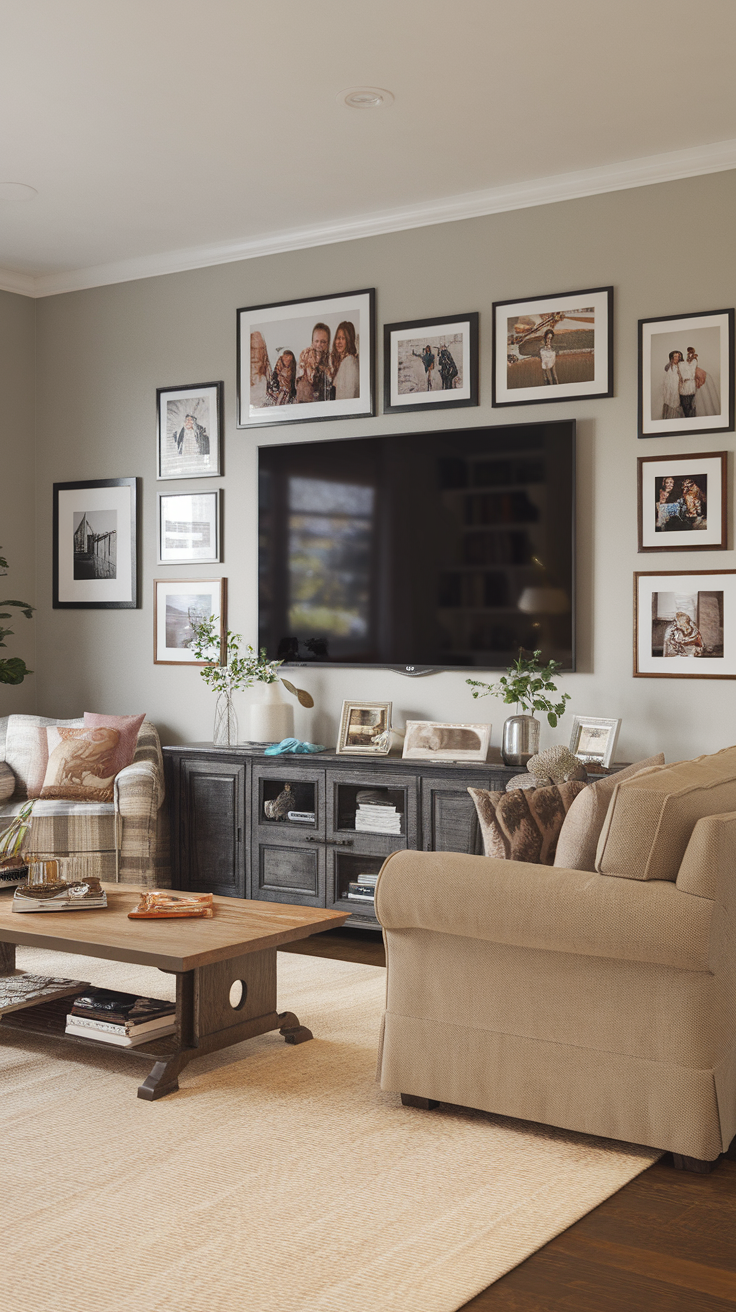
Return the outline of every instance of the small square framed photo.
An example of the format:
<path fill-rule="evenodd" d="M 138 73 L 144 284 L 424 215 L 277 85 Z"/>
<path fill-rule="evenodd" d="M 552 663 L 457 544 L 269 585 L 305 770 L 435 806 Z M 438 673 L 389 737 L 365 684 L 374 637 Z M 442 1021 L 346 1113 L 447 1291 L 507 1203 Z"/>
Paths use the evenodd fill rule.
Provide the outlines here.
<path fill-rule="evenodd" d="M 689 571 L 641 572 L 634 574 L 634 677 L 736 678 L 736 570 L 693 570 Z"/>
<path fill-rule="evenodd" d="M 223 386 L 222 381 L 176 388 L 157 388 L 157 416 L 158 480 L 168 480 L 221 475 L 221 443 Z"/>
<path fill-rule="evenodd" d="M 338 741 L 336 749 L 337 753 L 363 755 L 387 755 L 390 749 L 392 702 L 343 701 Z"/>
<path fill-rule="evenodd" d="M 621 719 L 610 719 L 581 716 L 574 716 L 569 749 L 571 753 L 586 764 L 599 764 L 606 770 L 612 763 L 621 725 Z"/>
<path fill-rule="evenodd" d="M 249 428 L 328 419 L 367 417 L 375 414 L 374 389 L 375 289 L 244 308 L 237 310 L 238 427 Z"/>
<path fill-rule="evenodd" d="M 227 579 L 219 579 L 154 580 L 154 664 L 184 664 L 202 666 L 209 663 L 195 659 L 191 651 L 191 643 L 194 636 L 194 626 L 206 619 L 219 618 L 220 664 L 226 660 L 225 650 Z"/>
<path fill-rule="evenodd" d="M 158 564 L 197 563 L 219 563 L 220 557 L 221 490 L 209 492 L 185 493 L 158 493 L 159 511 Z"/>
<path fill-rule="evenodd" d="M 726 487 L 727 483 L 727 451 L 669 456 L 650 456 L 638 458 L 638 514 L 639 552 L 727 549 Z"/>
<path fill-rule="evenodd" d="M 100 609 L 134 608 L 138 607 L 137 564 L 137 501 L 138 479 L 130 477 L 53 484 L 53 608 Z"/>
<path fill-rule="evenodd" d="M 639 389 L 638 402 L 639 438 L 674 434 L 692 434 L 734 431 L 734 308 L 715 312 L 706 312 L 639 321 Z"/>
<path fill-rule="evenodd" d="M 490 743 L 492 726 L 488 724 L 467 724 L 435 722 L 407 721 L 403 752 L 403 758 L 413 760 L 463 761 L 486 762 Z"/>
<path fill-rule="evenodd" d="M 493 388 L 492 403 L 494 407 L 568 400 L 608 397 L 613 396 L 613 287 L 594 289 L 493 303 Z"/>
<path fill-rule="evenodd" d="M 478 405 L 478 311 L 469 314 L 384 325 L 384 412 L 418 411 L 428 408 L 449 408 Z"/>

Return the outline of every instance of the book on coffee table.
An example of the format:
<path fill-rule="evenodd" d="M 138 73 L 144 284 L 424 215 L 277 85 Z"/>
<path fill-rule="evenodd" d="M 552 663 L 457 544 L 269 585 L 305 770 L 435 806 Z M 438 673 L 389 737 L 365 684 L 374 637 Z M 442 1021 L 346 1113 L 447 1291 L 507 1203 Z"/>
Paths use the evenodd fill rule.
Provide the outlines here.
<path fill-rule="evenodd" d="M 0 976 L 0 1015 L 31 1007 L 38 1003 L 82 993 L 88 986 L 87 982 L 59 977 L 47 977 L 28 973 L 8 976 Z"/>

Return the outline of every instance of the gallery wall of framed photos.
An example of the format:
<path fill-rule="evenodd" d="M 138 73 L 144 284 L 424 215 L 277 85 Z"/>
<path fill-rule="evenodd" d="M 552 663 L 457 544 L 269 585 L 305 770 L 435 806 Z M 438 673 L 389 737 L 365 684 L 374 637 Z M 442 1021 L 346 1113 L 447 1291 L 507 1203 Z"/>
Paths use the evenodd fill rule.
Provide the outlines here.
<path fill-rule="evenodd" d="M 259 445 L 509 423 L 568 417 L 577 420 L 578 670 L 562 681 L 572 700 L 556 734 L 545 727 L 545 744 L 569 741 L 572 717 L 622 719 L 616 756 L 633 760 L 663 748 L 670 758 L 722 747 L 722 706 L 733 692 L 730 682 L 688 674 L 688 694 L 674 714 L 683 680 L 635 677 L 632 655 L 634 574 L 677 571 L 684 584 L 675 597 L 706 644 L 713 633 L 710 593 L 721 591 L 730 606 L 730 585 L 707 587 L 706 570 L 733 569 L 733 306 L 736 301 L 729 218 L 736 208 L 736 177 L 716 175 L 291 252 L 37 301 L 39 586 L 52 597 L 51 484 L 130 477 L 139 479 L 138 606 L 124 614 L 48 608 L 37 619 L 39 709 L 75 715 L 90 686 L 123 712 L 138 706 L 154 712 L 167 741 L 210 737 L 212 705 L 194 670 L 152 664 L 154 579 L 214 584 L 228 576 L 228 626 L 253 641 L 257 610 L 257 454 Z M 462 674 L 451 672 L 412 682 L 386 671 L 311 669 L 299 675 L 317 701 L 313 713 L 297 707 L 296 733 L 313 741 L 337 742 L 343 701 L 392 702 L 394 719 L 462 725 L 476 718 Z M 698 245 L 698 259 L 673 267 L 662 240 L 675 206 L 679 225 Z M 220 543 L 191 561 L 185 551 L 202 527 Z M 75 651 L 59 689 L 49 654 Z M 680 352 L 676 405 L 668 364 L 671 351 Z M 314 399 L 296 401 L 297 383 L 309 373 Z M 696 669 L 703 657 L 651 657 Z M 496 744 L 504 713 L 489 703 Z M 318 377 L 322 354 L 328 356 L 329 382 Z M 198 502 L 214 496 L 217 521 Z M 166 511 L 190 510 L 159 519 L 159 495 Z M 691 403 L 686 379 L 691 371 L 696 389 Z M 310 423 L 295 427 L 309 406 Z"/>

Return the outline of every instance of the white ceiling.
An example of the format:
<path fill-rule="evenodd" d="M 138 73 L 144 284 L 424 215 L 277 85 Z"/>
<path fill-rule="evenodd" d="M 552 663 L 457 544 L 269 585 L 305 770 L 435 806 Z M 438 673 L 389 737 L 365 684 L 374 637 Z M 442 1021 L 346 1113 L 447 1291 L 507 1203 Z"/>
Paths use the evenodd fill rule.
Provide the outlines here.
<path fill-rule="evenodd" d="M 27 203 L 0 201 L 0 286 L 36 295 L 480 213 L 736 166 L 736 0 L 385 0 L 36 0 L 0 0 L 0 181 L 29 184 L 39 194 Z M 396 103 L 382 110 L 351 110 L 336 101 L 339 91 L 360 84 L 388 88 Z"/>

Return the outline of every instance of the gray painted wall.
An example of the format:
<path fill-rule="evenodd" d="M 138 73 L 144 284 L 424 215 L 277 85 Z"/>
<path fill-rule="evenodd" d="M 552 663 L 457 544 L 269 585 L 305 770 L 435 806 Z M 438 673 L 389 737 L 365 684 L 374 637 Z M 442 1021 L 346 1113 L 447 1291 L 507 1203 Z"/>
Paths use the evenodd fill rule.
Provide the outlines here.
<path fill-rule="evenodd" d="M 722 174 L 63 295 L 38 301 L 38 562 L 39 712 L 69 717 L 86 709 L 121 713 L 148 712 L 168 742 L 211 739 L 214 701 L 195 670 L 152 664 L 152 594 L 154 577 L 228 577 L 230 627 L 256 640 L 256 444 L 441 427 L 573 417 L 578 421 L 579 672 L 562 680 L 573 699 L 558 730 L 543 729 L 543 745 L 569 740 L 571 712 L 624 717 L 618 758 L 633 760 L 664 747 L 669 759 L 717 749 L 734 740 L 735 682 L 632 678 L 632 575 L 636 569 L 734 568 L 734 552 L 637 556 L 636 456 L 646 454 L 734 448 L 734 436 L 636 440 L 637 318 L 723 308 L 736 303 L 736 267 L 732 256 L 736 173 Z M 481 310 L 481 405 L 477 410 L 389 416 L 244 432 L 235 427 L 235 308 L 367 287 L 376 286 L 379 333 L 383 322 Z M 490 402 L 491 301 L 608 284 L 615 286 L 615 398 L 493 411 Z M 156 495 L 161 486 L 180 491 L 213 485 L 214 481 L 156 484 L 155 388 L 218 379 L 225 381 L 224 560 L 219 568 L 156 566 Z M 142 476 L 142 608 L 132 613 L 51 610 L 51 484 L 56 480 L 129 476 Z M 460 673 L 446 673 L 414 681 L 390 673 L 323 669 L 299 677 L 316 699 L 315 711 L 296 710 L 297 735 L 333 745 L 343 697 L 391 698 L 399 726 L 406 717 L 464 721 L 492 719 L 495 745 L 508 710 L 496 701 L 473 702 Z M 242 739 L 248 737 L 248 692 L 238 697 Z"/>
<path fill-rule="evenodd" d="M 23 296 L 0 292 L 0 392 L 2 399 L 0 426 L 0 552 L 9 561 L 9 573 L 0 583 L 0 598 L 16 598 L 33 604 L 35 591 L 35 550 L 34 541 L 35 494 L 34 403 L 35 377 L 35 302 Z M 35 645 L 36 623 L 25 618 L 20 611 L 15 611 L 12 620 L 0 620 L 0 626 L 12 628 L 14 632 L 0 651 L 1 656 L 19 656 L 32 670 L 37 670 Z M 36 712 L 38 674 L 31 674 L 19 686 L 0 685 L 0 715 Z"/>

